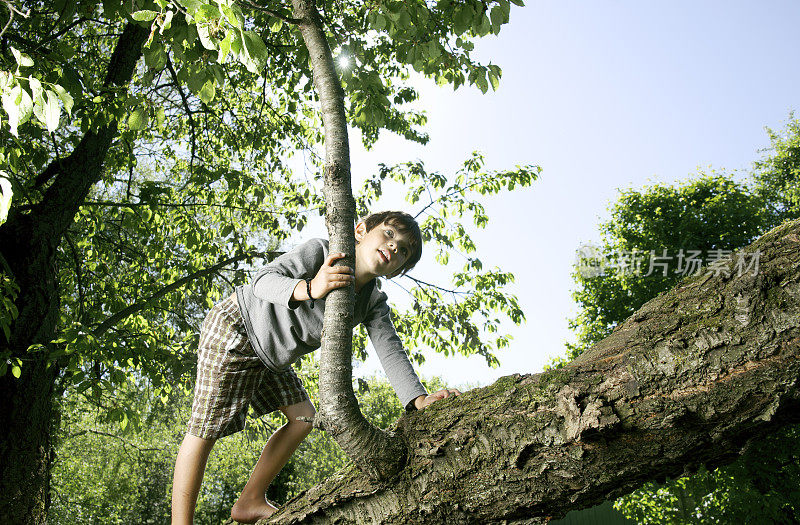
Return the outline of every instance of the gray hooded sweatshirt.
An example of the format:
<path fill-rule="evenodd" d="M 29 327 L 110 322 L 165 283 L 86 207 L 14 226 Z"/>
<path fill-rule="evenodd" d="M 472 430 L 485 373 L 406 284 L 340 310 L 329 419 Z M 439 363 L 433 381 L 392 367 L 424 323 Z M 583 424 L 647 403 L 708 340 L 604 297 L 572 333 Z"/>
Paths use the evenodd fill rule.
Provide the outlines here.
<path fill-rule="evenodd" d="M 274 372 L 285 370 L 301 356 L 320 347 L 325 300 L 319 299 L 298 302 L 291 299 L 297 283 L 314 277 L 328 255 L 328 240 L 312 239 L 279 257 L 257 272 L 251 283 L 236 288 L 236 294 L 249 340 L 259 358 Z M 360 323 L 364 324 L 386 374 L 403 406 L 408 406 L 411 401 L 427 393 L 416 375 L 393 325 L 386 294 L 380 291 L 373 279 L 356 294 L 354 313 L 354 326 Z"/>

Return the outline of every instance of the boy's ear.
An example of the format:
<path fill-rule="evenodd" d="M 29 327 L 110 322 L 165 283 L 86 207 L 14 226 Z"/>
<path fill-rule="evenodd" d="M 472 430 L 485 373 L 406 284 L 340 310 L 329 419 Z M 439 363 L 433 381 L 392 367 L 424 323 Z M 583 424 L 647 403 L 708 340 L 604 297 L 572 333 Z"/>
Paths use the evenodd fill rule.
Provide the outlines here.
<path fill-rule="evenodd" d="M 360 241 L 364 236 L 367 232 L 366 225 L 363 221 L 359 221 L 356 225 L 355 230 L 355 235 L 356 241 Z"/>

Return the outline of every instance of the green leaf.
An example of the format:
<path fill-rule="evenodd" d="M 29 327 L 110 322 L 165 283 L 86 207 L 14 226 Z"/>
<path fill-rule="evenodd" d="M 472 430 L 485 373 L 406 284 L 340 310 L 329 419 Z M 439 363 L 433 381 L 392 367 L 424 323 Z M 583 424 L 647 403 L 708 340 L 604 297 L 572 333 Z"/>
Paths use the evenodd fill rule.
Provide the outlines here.
<path fill-rule="evenodd" d="M 20 378 L 21 374 L 21 369 L 18 365 L 14 364 L 13 366 L 12 364 L 12 374 L 16 379 Z"/>
<path fill-rule="evenodd" d="M 131 16 L 135 21 L 145 22 L 154 20 L 159 13 L 155 11 L 149 10 L 141 10 L 131 14 Z"/>
<path fill-rule="evenodd" d="M 213 77 L 218 85 L 223 86 L 225 82 L 225 78 L 223 70 L 219 65 L 211 65 L 206 71 L 210 71 Z"/>
<path fill-rule="evenodd" d="M 6 220 L 10 208 L 13 191 L 6 172 L 0 170 L 0 225 Z M 7 332 L 8 328 L 4 323 L 3 327 Z M 6 333 L 7 340 L 9 339 L 10 335 Z"/>
<path fill-rule="evenodd" d="M 156 70 L 162 70 L 166 64 L 167 59 L 167 55 L 163 46 L 160 42 L 156 42 L 148 48 L 144 49 L 145 64 L 150 68 Z"/>
<path fill-rule="evenodd" d="M 130 115 L 128 119 L 128 125 L 131 130 L 137 131 L 146 129 L 148 122 L 149 117 L 147 111 L 143 108 L 139 107 L 134 110 Z"/>
<path fill-rule="evenodd" d="M 442 50 L 440 45 L 438 41 L 432 40 L 425 47 L 425 52 L 427 56 L 430 60 L 434 60 L 438 59 L 441 55 Z"/>
<path fill-rule="evenodd" d="M 75 49 L 68 44 L 60 41 L 55 44 L 58 50 L 64 58 L 69 59 L 73 58 L 75 55 Z"/>
<path fill-rule="evenodd" d="M 231 46 L 233 39 L 234 31 L 227 31 L 224 39 L 219 42 L 219 52 L 217 61 L 220 63 L 224 63 L 227 56 L 231 50 Z"/>
<path fill-rule="evenodd" d="M 242 32 L 243 31 L 239 30 L 234 32 L 231 40 L 230 47 L 231 51 L 234 55 L 238 57 L 242 53 L 243 47 L 242 36 Z"/>
<path fill-rule="evenodd" d="M 404 29 L 409 29 L 412 25 L 411 16 L 407 10 L 403 10 L 400 14 L 398 21 L 398 26 Z"/>
<path fill-rule="evenodd" d="M 207 80 L 207 76 L 205 70 L 201 70 L 192 72 L 187 70 L 188 76 L 186 83 L 192 93 L 198 94 Z"/>
<path fill-rule="evenodd" d="M 204 48 L 214 51 L 218 48 L 210 36 L 209 27 L 207 24 L 197 24 L 197 32 L 200 40 Z"/>
<path fill-rule="evenodd" d="M 503 12 L 501 6 L 494 6 L 491 11 L 490 16 L 492 31 L 494 34 L 498 34 L 500 32 L 502 24 L 504 23 L 505 14 Z"/>
<path fill-rule="evenodd" d="M 13 84 L 15 80 L 14 76 L 11 72 L 5 71 L 0 70 L 0 91 L 5 91 L 10 88 Z"/>
<path fill-rule="evenodd" d="M 523 7 L 525 5 L 523 0 L 509 0 L 513 3 L 518 6 Z"/>
<path fill-rule="evenodd" d="M 220 5 L 222 13 L 231 25 L 235 27 L 241 27 L 241 22 L 232 8 L 226 5 Z"/>
<path fill-rule="evenodd" d="M 165 30 L 166 30 L 170 29 L 172 20 L 174 15 L 174 11 L 167 11 L 164 18 L 163 22 L 161 24 L 160 34 L 163 34 Z"/>
<path fill-rule="evenodd" d="M 52 133 L 58 128 L 61 110 L 58 101 L 58 95 L 52 91 L 48 90 L 46 92 L 47 98 L 44 109 L 45 122 L 48 132 Z"/>
<path fill-rule="evenodd" d="M 484 95 L 488 90 L 488 84 L 485 73 L 483 71 L 479 71 L 476 78 L 474 83 L 481 91 Z"/>
<path fill-rule="evenodd" d="M 377 13 L 374 17 L 374 19 L 371 25 L 374 30 L 379 31 L 384 30 L 387 26 L 387 21 L 385 16 L 381 13 Z"/>
<path fill-rule="evenodd" d="M 73 97 L 79 97 L 82 95 L 83 91 L 82 85 L 80 81 L 80 76 L 74 68 L 68 65 L 64 65 L 62 68 L 62 75 L 59 82 Z"/>
<path fill-rule="evenodd" d="M 19 137 L 17 127 L 29 120 L 33 110 L 33 101 L 24 88 L 17 84 L 11 90 L 2 96 L 2 104 L 8 116 L 10 129 L 13 135 Z"/>
<path fill-rule="evenodd" d="M 181 4 L 185 7 L 189 14 L 194 14 L 204 5 L 202 1 L 198 0 L 181 0 Z"/>
<path fill-rule="evenodd" d="M 163 107 L 159 107 L 156 111 L 156 115 L 155 115 L 157 124 L 159 128 L 159 129 L 163 129 L 165 118 L 165 111 Z"/>
<path fill-rule="evenodd" d="M 493 91 L 497 91 L 499 87 L 500 83 L 499 82 L 499 78 L 492 71 L 488 71 L 488 78 L 490 83 L 493 90 Z"/>
<path fill-rule="evenodd" d="M 243 62 L 246 68 L 253 73 L 258 73 L 266 62 L 267 48 L 260 36 L 256 33 L 252 31 L 242 31 L 242 36 L 243 42 L 249 58 L 248 62 Z"/>
<path fill-rule="evenodd" d="M 33 60 L 27 55 L 18 51 L 15 47 L 10 47 L 13 55 L 17 63 L 21 67 L 30 67 L 34 65 Z"/>
<path fill-rule="evenodd" d="M 103 0 L 102 4 L 104 17 L 111 19 L 115 17 L 121 6 L 121 0 Z"/>
<path fill-rule="evenodd" d="M 28 79 L 31 90 L 33 100 L 36 101 L 42 99 L 43 95 L 43 91 L 41 82 L 31 75 Z"/>
<path fill-rule="evenodd" d="M 471 24 L 471 8 L 469 11 L 466 7 L 462 6 L 456 9 L 453 21 L 454 25 L 453 27 L 456 34 L 460 35 L 464 33 Z"/>
<path fill-rule="evenodd" d="M 214 99 L 216 90 L 215 87 L 215 83 L 214 79 L 210 79 L 204 83 L 198 94 L 199 97 L 203 103 L 208 104 Z"/>
<path fill-rule="evenodd" d="M 199 7 L 199 9 L 195 12 L 195 16 L 200 20 L 214 20 L 218 18 L 222 15 L 218 7 L 212 4 L 204 4 Z"/>

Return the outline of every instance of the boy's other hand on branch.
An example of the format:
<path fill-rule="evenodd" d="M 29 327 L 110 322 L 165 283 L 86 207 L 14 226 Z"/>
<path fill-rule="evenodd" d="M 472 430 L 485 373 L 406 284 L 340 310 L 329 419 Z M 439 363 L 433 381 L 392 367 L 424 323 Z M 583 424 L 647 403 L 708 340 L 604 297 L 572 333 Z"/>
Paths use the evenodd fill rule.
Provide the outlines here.
<path fill-rule="evenodd" d="M 417 409 L 421 409 L 439 400 L 452 396 L 457 396 L 462 393 L 457 389 L 452 388 L 450 389 L 443 389 L 426 396 L 420 396 L 415 399 L 415 405 Z"/>
<path fill-rule="evenodd" d="M 347 266 L 332 266 L 335 261 L 344 257 L 345 253 L 330 253 L 316 275 L 311 281 L 310 287 L 312 299 L 320 299 L 324 297 L 332 290 L 346 286 L 352 283 L 355 279 L 354 273 L 352 268 Z"/>

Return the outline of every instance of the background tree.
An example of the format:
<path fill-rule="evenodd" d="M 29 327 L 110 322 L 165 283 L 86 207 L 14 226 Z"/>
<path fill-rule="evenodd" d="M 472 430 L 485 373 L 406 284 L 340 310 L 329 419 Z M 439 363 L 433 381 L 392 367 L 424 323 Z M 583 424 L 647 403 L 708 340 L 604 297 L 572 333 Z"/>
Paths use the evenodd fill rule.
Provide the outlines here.
<path fill-rule="evenodd" d="M 755 163 L 752 176 L 755 183 L 754 190 L 765 202 L 769 216 L 769 224 L 776 225 L 785 220 L 797 218 L 800 214 L 800 191 L 797 183 L 800 178 L 800 121 L 791 113 L 786 126 L 783 130 L 777 131 L 767 129 L 771 145 L 766 150 L 764 157 Z"/>
<path fill-rule="evenodd" d="M 610 209 L 611 218 L 601 226 L 602 246 L 579 249 L 579 255 L 587 256 L 573 274 L 579 288 L 572 294 L 581 309 L 571 324 L 578 342 L 570 344 L 568 358 L 574 358 L 610 333 L 621 322 L 648 301 L 671 288 L 683 277 L 698 270 L 691 262 L 691 251 L 706 264 L 727 251 L 739 249 L 775 225 L 797 216 L 796 191 L 800 178 L 799 125 L 791 115 L 787 127 L 779 133 L 768 130 L 772 145 L 761 160 L 755 162 L 751 180 L 740 184 L 724 173 L 704 175 L 673 185 L 655 185 L 639 190 L 625 190 Z M 800 495 L 795 488 L 800 482 L 800 444 L 797 427 L 790 427 L 772 436 L 731 465 L 658 485 L 650 483 L 615 504 L 629 517 L 641 523 L 724 523 L 736 521 L 795 522 L 800 511 Z"/>

